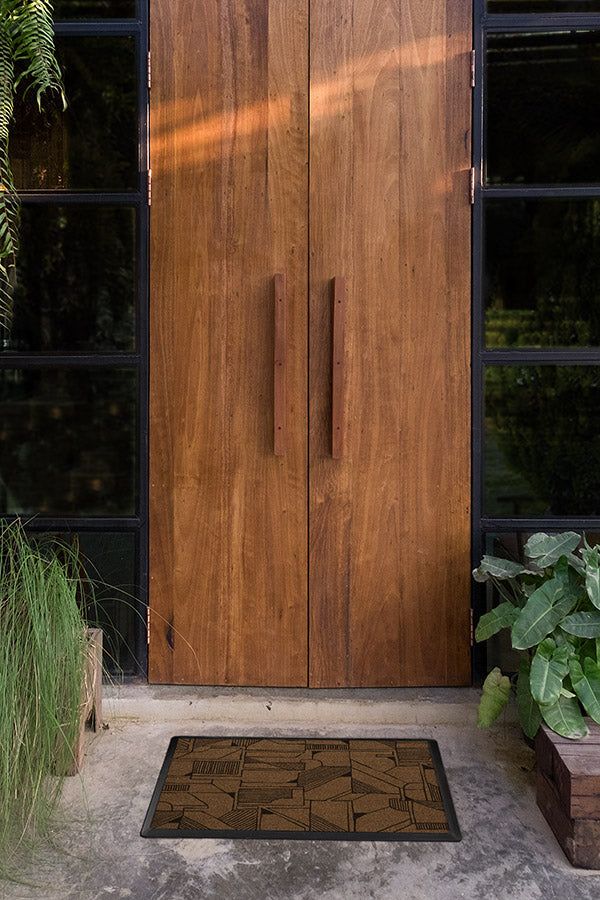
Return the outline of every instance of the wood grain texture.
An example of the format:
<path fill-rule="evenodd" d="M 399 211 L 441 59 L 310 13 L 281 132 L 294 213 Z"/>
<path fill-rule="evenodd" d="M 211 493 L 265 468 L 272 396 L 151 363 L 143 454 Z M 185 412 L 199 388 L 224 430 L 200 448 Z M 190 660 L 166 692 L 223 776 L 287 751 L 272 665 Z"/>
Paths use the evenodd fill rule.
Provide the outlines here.
<path fill-rule="evenodd" d="M 470 420 L 470 214 L 468 184 L 470 160 L 469 54 L 471 45 L 471 2 L 368 0 L 313 0 L 311 7 L 310 250 L 310 681 L 313 686 L 467 684 L 470 680 Z M 344 272 L 348 294 L 346 329 L 346 427 L 342 460 L 331 459 L 329 452 L 331 319 L 328 298 L 329 279 Z"/>
<path fill-rule="evenodd" d="M 151 609 L 150 681 L 176 683 L 303 685 L 307 678 L 307 500 L 306 373 L 307 157 L 308 3 L 283 0 L 154 0 L 151 35 L 154 74 L 151 107 L 153 187 L 151 266 Z M 288 327 L 286 456 L 273 454 L 273 274 L 286 273 Z"/>
<path fill-rule="evenodd" d="M 590 731 L 585 738 L 575 741 L 564 738 L 551 731 L 545 724 L 541 726 L 535 740 L 536 760 L 538 771 L 546 776 L 556 791 L 561 806 L 569 819 L 600 819 L 600 725 L 588 718 L 586 722 Z"/>
<path fill-rule="evenodd" d="M 581 868 L 596 869 L 600 868 L 600 818 L 571 818 L 562 806 L 558 792 L 554 783 L 545 773 L 538 771 L 536 778 L 536 800 L 540 809 L 554 833 L 565 854 L 573 865 Z"/>

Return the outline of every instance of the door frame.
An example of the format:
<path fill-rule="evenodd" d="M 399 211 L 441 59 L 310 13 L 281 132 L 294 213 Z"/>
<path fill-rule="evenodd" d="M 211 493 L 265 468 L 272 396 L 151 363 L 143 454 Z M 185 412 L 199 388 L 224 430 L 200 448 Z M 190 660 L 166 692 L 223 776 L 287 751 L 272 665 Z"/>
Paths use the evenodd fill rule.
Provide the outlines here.
<path fill-rule="evenodd" d="M 472 93 L 472 162 L 474 174 L 472 216 L 471 259 L 472 372 L 471 395 L 471 464 L 472 477 L 471 530 L 472 565 L 476 566 L 485 550 L 490 534 L 532 529 L 599 529 L 600 517 L 489 518 L 483 515 L 483 403 L 482 374 L 490 353 L 483 346 L 482 278 L 483 274 L 483 209 L 486 198 L 498 193 L 529 196 L 551 195 L 553 191 L 542 188 L 510 189 L 487 187 L 482 183 L 484 153 L 483 135 L 486 107 L 484 83 L 486 34 L 500 31 L 537 30 L 559 30 L 566 27 L 600 27 L 600 14 L 570 13 L 536 14 L 487 14 L 486 0 L 473 0 L 474 83 Z M 140 610 L 148 609 L 148 398 L 142 389 L 140 465 L 146 474 L 140 483 L 140 515 L 134 526 L 139 536 L 138 577 Z M 140 31 L 140 95 L 145 100 L 140 106 L 140 153 L 147 160 L 148 145 L 147 76 L 144 51 L 148 50 L 151 0 L 138 0 L 138 22 L 133 26 L 129 23 L 117 23 L 116 32 L 134 28 Z M 140 346 L 141 365 L 147 382 L 149 367 L 147 342 L 148 310 L 147 289 L 150 263 L 147 252 L 149 230 L 147 211 L 140 237 L 140 278 L 145 286 L 145 301 L 140 307 L 140 336 L 145 335 L 146 343 Z M 147 637 L 144 623 L 140 616 L 136 628 L 136 653 L 140 674 L 147 677 Z M 474 684 L 480 681 L 486 672 L 487 658 L 485 646 L 475 644 L 472 649 L 472 671 Z M 486 610 L 485 586 L 472 584 L 472 614 L 475 620 Z M 554 350 L 545 352 L 545 357 L 559 363 L 573 361 L 573 352 Z M 574 188 L 578 195 L 600 196 L 600 188 Z M 89 31 L 91 27 L 88 23 L 70 23 L 68 31 Z M 114 23 L 101 23 L 102 32 L 114 29 Z M 32 526 L 38 530 L 48 527 L 41 519 Z M 589 361 L 598 362 L 598 354 L 588 350 Z M 140 163 L 141 177 L 146 178 L 147 164 Z M 87 520 L 77 520 L 77 527 L 88 528 Z M 66 33 L 65 25 L 58 23 L 57 33 Z M 96 520 L 89 527 L 105 526 Z M 496 352 L 494 359 L 501 363 L 501 354 Z"/>

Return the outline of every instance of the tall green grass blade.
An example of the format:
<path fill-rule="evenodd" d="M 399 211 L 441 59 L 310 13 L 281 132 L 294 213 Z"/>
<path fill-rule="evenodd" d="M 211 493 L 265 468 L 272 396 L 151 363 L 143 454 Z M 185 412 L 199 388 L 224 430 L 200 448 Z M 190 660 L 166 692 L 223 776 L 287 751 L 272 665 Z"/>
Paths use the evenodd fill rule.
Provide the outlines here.
<path fill-rule="evenodd" d="M 10 876 L 12 861 L 23 844 L 48 835 L 64 779 L 73 758 L 73 747 L 79 727 L 86 654 L 85 622 L 78 603 L 79 574 L 76 553 L 59 542 L 46 540 L 35 544 L 28 539 L 20 522 L 0 525 L 0 876 Z"/>

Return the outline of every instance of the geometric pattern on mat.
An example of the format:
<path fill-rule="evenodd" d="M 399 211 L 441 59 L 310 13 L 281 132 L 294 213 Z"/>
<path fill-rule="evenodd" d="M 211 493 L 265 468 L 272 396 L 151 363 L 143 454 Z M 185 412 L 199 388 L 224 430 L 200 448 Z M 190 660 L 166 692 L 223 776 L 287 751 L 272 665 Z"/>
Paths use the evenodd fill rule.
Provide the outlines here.
<path fill-rule="evenodd" d="M 141 835 L 148 837 L 276 837 L 322 839 L 455 840 L 461 839 L 437 744 L 430 740 L 176 737 L 172 740 Z"/>

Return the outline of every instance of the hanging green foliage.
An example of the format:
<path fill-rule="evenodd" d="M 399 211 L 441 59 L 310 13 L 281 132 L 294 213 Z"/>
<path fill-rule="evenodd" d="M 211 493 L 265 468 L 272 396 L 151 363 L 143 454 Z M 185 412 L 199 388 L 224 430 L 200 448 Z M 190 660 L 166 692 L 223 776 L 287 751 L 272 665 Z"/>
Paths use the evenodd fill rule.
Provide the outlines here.
<path fill-rule="evenodd" d="M 57 93 L 66 105 L 60 69 L 55 54 L 53 19 L 53 4 L 48 0 L 0 0 L 0 322 L 5 328 L 11 318 L 15 268 L 18 248 L 19 205 L 10 164 L 9 151 L 10 128 L 14 113 L 14 98 L 17 90 L 23 90 L 23 96 L 33 96 L 40 110 L 45 93 Z"/>

